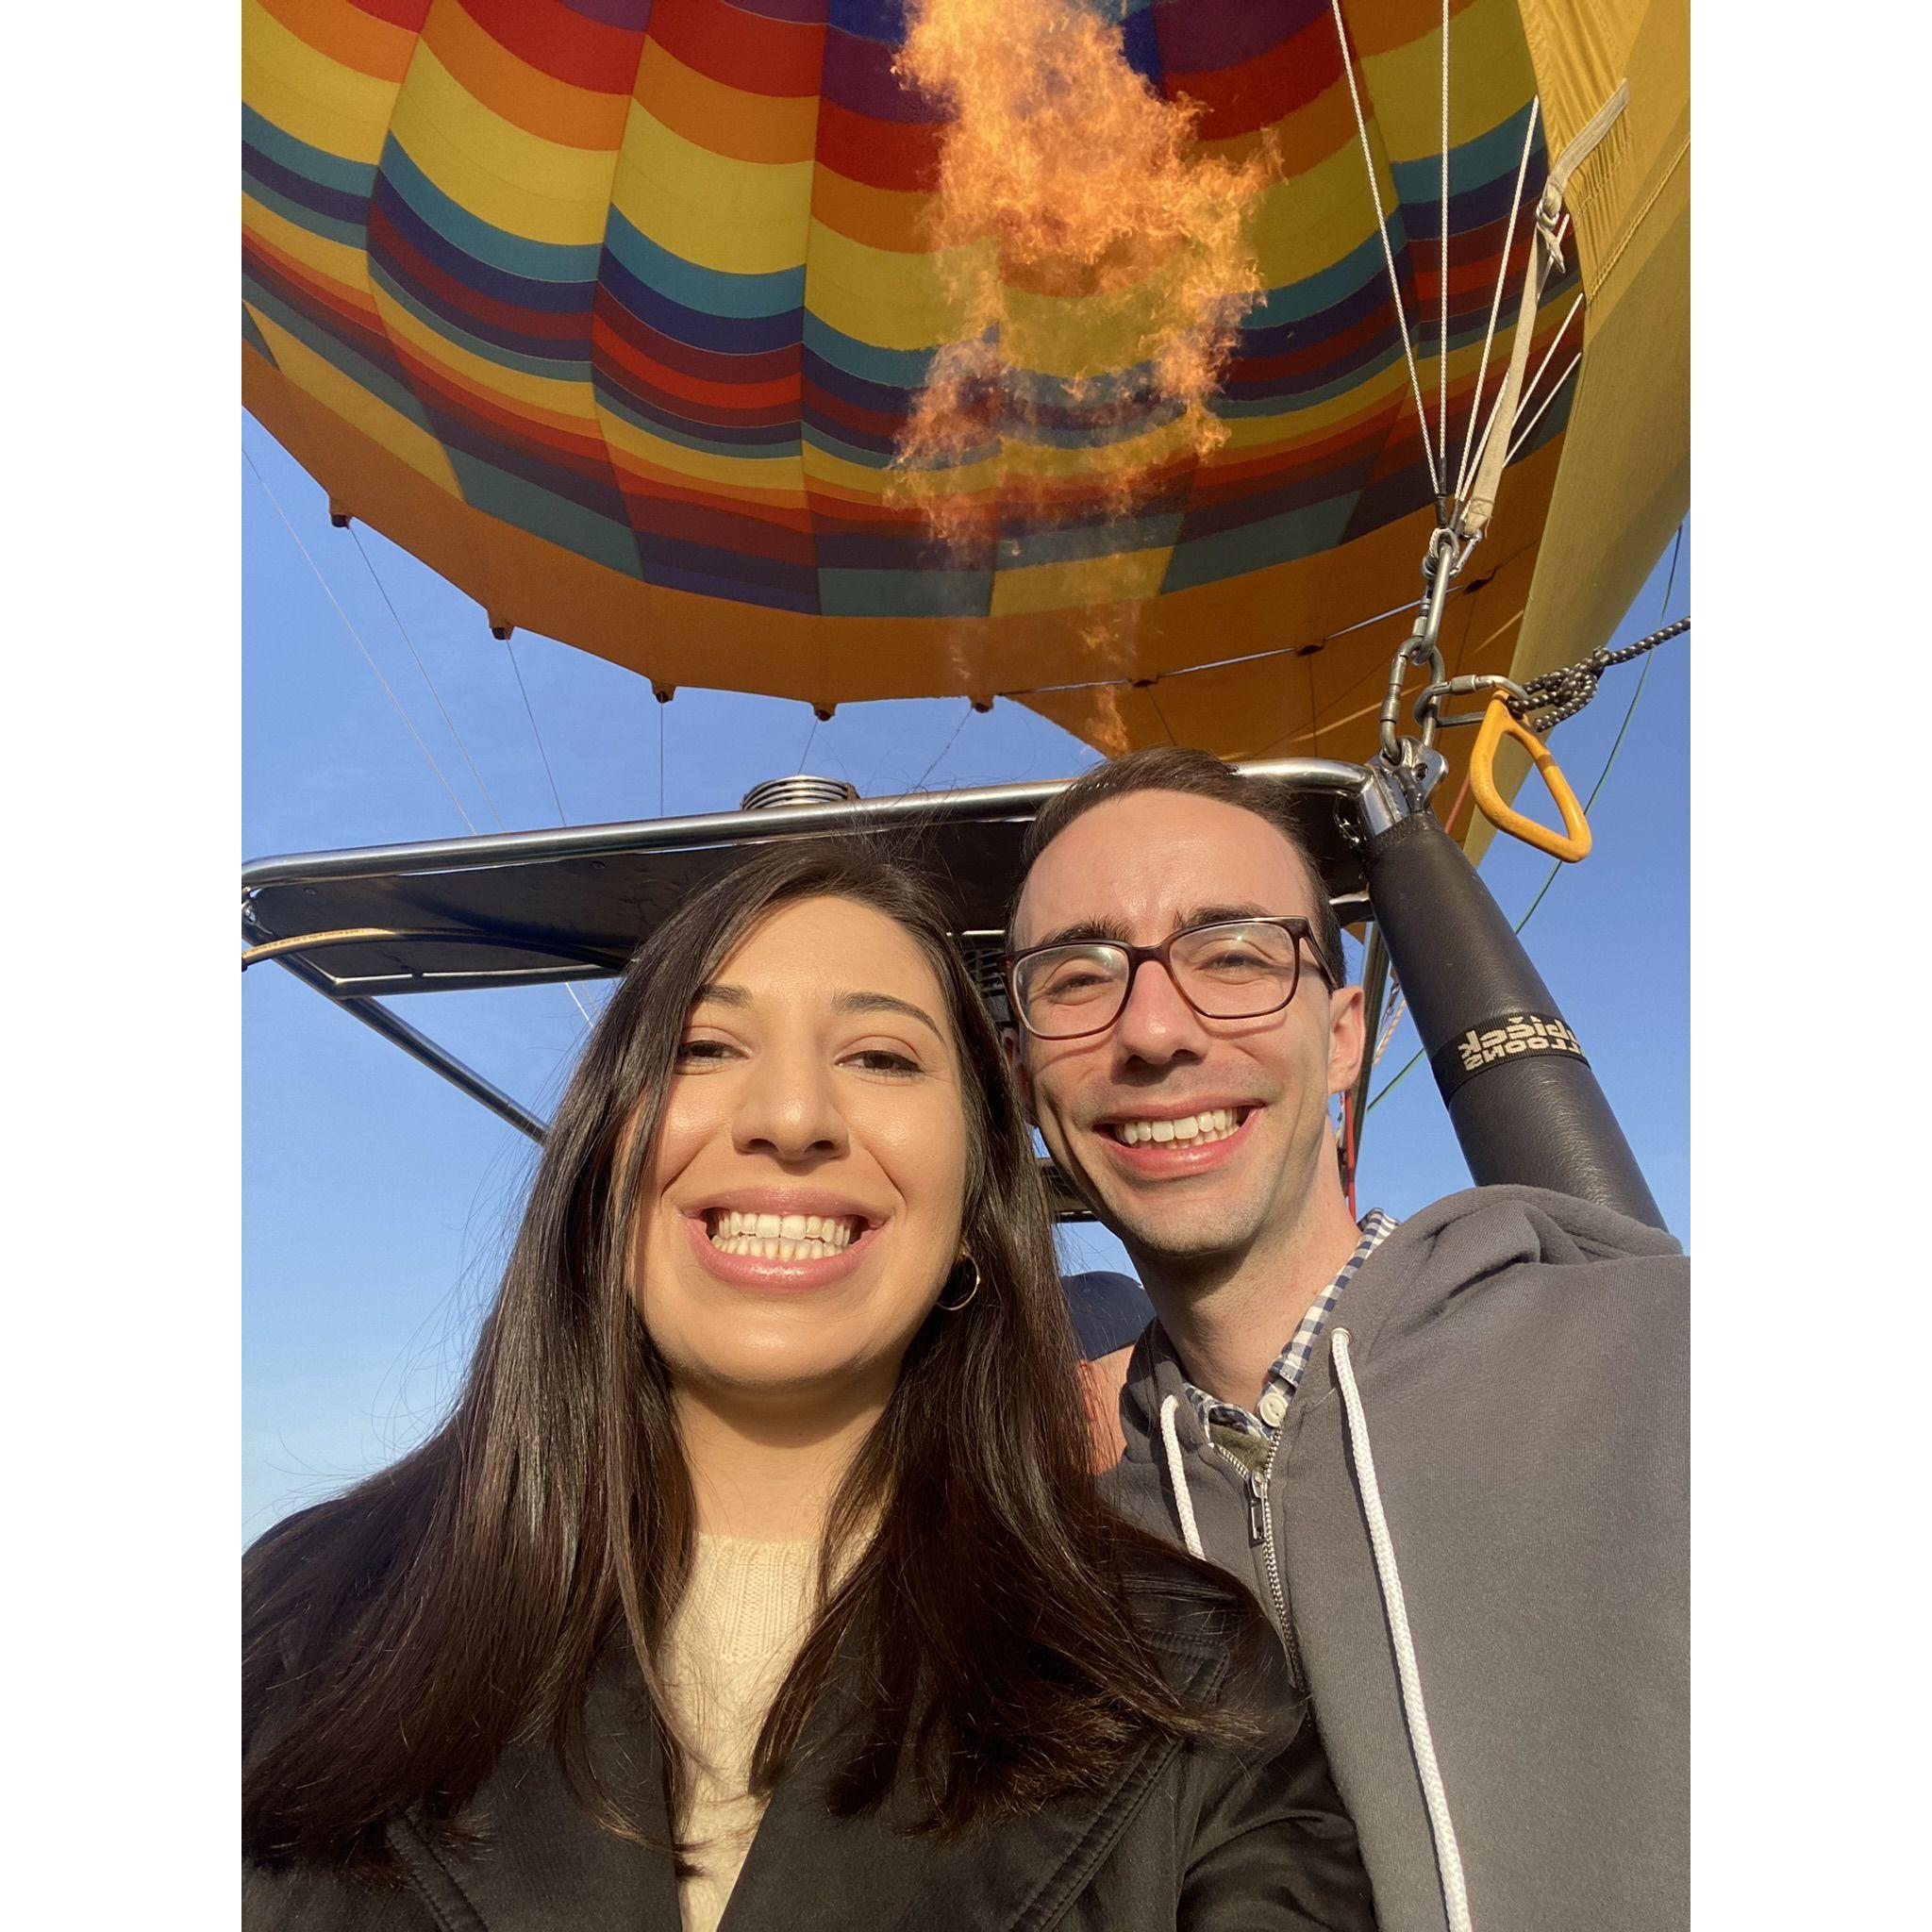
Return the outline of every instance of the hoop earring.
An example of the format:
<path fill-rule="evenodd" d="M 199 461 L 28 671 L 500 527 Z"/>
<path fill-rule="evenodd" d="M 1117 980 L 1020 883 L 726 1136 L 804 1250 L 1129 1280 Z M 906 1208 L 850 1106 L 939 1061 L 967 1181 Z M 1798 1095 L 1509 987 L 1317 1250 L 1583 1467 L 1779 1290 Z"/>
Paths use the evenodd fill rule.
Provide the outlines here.
<path fill-rule="evenodd" d="M 982 1281 L 980 1267 L 975 1257 L 969 1255 L 961 1257 L 971 1265 L 973 1270 L 973 1283 L 966 1295 L 957 1302 L 949 1303 L 942 1298 L 937 1300 L 935 1306 L 938 1309 L 950 1313 L 956 1313 L 962 1309 L 973 1300 L 979 1291 Z"/>

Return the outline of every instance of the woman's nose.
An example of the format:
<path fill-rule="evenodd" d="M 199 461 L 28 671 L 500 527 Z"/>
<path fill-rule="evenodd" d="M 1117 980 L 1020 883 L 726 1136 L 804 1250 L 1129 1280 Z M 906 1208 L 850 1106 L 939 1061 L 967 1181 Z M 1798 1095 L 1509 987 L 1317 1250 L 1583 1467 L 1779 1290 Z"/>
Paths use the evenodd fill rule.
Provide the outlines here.
<path fill-rule="evenodd" d="M 740 1152 L 762 1152 L 785 1161 L 834 1157 L 847 1151 L 847 1127 L 827 1070 L 808 1055 L 777 1053 L 761 1056 L 743 1091 L 734 1125 L 734 1143 Z"/>

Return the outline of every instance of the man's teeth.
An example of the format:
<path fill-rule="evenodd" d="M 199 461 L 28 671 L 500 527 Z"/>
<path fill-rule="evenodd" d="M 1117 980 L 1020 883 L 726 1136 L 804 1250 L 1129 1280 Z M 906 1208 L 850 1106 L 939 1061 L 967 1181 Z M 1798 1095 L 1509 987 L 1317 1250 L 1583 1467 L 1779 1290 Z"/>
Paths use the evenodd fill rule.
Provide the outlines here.
<path fill-rule="evenodd" d="M 1124 1144 L 1208 1142 L 1226 1139 L 1240 1127 L 1243 1115 L 1241 1108 L 1215 1108 L 1179 1119 L 1124 1121 L 1112 1124 L 1114 1136 Z"/>
<path fill-rule="evenodd" d="M 842 1252 L 858 1237 L 859 1224 L 852 1218 L 797 1214 L 758 1213 L 736 1210 L 715 1210 L 710 1217 L 709 1237 L 714 1247 L 731 1255 L 780 1259 L 821 1258 Z"/>

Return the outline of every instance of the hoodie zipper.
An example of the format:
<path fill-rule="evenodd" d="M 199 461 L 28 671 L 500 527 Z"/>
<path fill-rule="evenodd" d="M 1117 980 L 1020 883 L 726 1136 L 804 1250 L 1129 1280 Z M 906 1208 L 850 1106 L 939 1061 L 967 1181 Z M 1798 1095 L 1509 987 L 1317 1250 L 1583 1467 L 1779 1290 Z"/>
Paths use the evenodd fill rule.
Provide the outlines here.
<path fill-rule="evenodd" d="M 1274 1540 L 1269 1486 L 1280 1440 L 1277 1434 L 1264 1470 L 1257 1473 L 1210 1439 L 1210 1446 L 1244 1477 L 1248 1497 L 1250 1547 L 1261 1546 L 1274 1611 L 1285 1641 L 1292 1686 L 1299 1691 L 1306 1691 L 1307 1687 Z"/>

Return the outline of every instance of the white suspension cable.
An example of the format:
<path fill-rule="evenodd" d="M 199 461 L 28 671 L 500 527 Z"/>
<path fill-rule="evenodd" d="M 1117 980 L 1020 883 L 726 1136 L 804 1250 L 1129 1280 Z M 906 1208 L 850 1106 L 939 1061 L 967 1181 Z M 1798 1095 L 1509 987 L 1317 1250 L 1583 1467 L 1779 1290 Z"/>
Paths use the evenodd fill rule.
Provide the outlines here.
<path fill-rule="evenodd" d="M 478 830 L 416 727 L 312 558 L 244 444 L 243 457 L 309 568 L 424 758 L 453 802 L 467 829 L 474 834 Z"/>
<path fill-rule="evenodd" d="M 1513 461 L 1540 420 L 1566 381 L 1580 364 L 1581 351 L 1574 355 L 1538 407 L 1507 451 L 1507 460 Z"/>
<path fill-rule="evenodd" d="M 567 826 L 569 822 L 560 799 L 560 795 L 515 653 L 513 639 L 505 638 L 505 646 L 553 797 L 559 824 Z M 588 1030 L 593 1024 L 587 1008 L 573 986 L 564 981 L 563 988 Z"/>
<path fill-rule="evenodd" d="M 1563 319 L 1524 391 L 1524 405 L 1532 396 L 1583 304 L 1584 296 L 1580 291 L 1573 301 Z M 1507 455 L 1513 457 L 1516 445 L 1512 443 Z"/>
<path fill-rule="evenodd" d="M 507 824 L 489 791 L 476 763 L 448 710 L 409 634 L 362 543 L 355 523 L 349 523 L 350 533 L 371 578 L 379 592 L 446 725 L 458 747 L 500 830 L 508 830 Z M 592 1024 L 589 1011 L 574 988 L 566 981 L 562 988 L 587 1029 Z M 538 748 L 551 784 L 560 824 L 567 824 L 540 734 L 537 734 Z M 515 660 L 513 644 L 506 641 L 521 691 L 524 684 Z M 535 735 L 536 724 L 525 691 L 523 699 Z"/>
<path fill-rule="evenodd" d="M 1441 494 L 1441 482 L 1416 359 L 1407 320 L 1374 158 L 1340 0 L 1330 0 L 1339 37 L 1343 72 L 1349 89 L 1360 146 L 1364 157 L 1380 240 L 1418 417 L 1432 492 Z"/>
<path fill-rule="evenodd" d="M 1500 308 L 1521 206 L 1528 161 L 1534 143 L 1540 109 L 1540 97 L 1533 97 L 1503 245 L 1478 372 L 1478 378 L 1472 403 L 1456 480 L 1455 496 L 1458 505 L 1464 494 L 1474 452 L 1474 427 L 1480 418 L 1482 396 L 1500 314 Z"/>
<path fill-rule="evenodd" d="M 1372 1068 L 1378 1066 L 1393 1038 L 1406 1010 L 1407 1002 L 1405 994 L 1399 996 L 1376 1044 L 1371 1063 Z"/>
<path fill-rule="evenodd" d="M 1441 210 L 1439 318 L 1439 396 L 1440 421 L 1438 443 L 1446 469 L 1448 447 L 1449 333 L 1448 329 L 1450 162 L 1450 0 L 1441 0 Z"/>
<path fill-rule="evenodd" d="M 351 521 L 347 527 L 372 581 L 377 590 L 437 708 L 466 762 L 500 830 L 506 830 L 507 826 L 460 733 L 458 729 L 407 628 L 404 625 L 363 544 L 355 523 Z"/>

